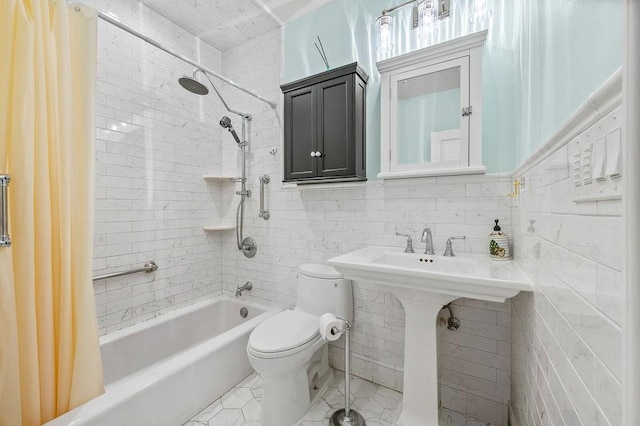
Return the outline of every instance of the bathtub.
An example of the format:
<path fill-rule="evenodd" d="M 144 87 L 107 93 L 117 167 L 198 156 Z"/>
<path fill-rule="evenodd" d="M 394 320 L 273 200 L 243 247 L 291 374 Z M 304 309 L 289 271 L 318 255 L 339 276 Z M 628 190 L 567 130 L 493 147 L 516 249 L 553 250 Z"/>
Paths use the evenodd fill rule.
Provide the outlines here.
<path fill-rule="evenodd" d="M 154 319 L 103 336 L 100 341 L 105 383 L 105 393 L 46 424 L 48 426 L 77 425 L 106 426 L 135 425 L 174 426 L 183 424 L 216 399 L 220 397 L 253 371 L 247 359 L 246 348 L 250 333 L 258 324 L 281 310 L 248 303 L 227 296 L 222 296 L 165 314 Z M 248 316 L 242 319 L 240 311 L 243 306 L 247 308 Z"/>

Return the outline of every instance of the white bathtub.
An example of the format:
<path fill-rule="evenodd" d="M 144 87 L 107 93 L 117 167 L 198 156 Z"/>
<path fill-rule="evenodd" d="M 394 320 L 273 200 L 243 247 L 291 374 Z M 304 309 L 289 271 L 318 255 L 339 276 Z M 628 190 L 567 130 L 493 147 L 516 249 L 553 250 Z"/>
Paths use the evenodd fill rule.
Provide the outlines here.
<path fill-rule="evenodd" d="M 250 333 L 259 323 L 281 310 L 275 308 L 267 309 L 262 306 L 223 296 L 193 305 L 107 335 L 102 337 L 100 342 L 105 380 L 105 393 L 81 406 L 49 422 L 46 426 L 79 425 L 104 426 L 137 425 L 172 426 L 181 425 L 230 389 L 253 371 L 247 359 L 246 348 Z M 241 307 L 248 307 L 248 316 L 242 319 L 240 312 Z"/>

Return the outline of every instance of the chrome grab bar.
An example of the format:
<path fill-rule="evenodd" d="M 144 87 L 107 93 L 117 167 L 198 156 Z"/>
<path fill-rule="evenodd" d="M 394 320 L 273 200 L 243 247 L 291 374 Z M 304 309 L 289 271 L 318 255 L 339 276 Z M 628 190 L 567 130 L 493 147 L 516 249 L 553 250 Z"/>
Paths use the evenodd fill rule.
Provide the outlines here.
<path fill-rule="evenodd" d="M 149 273 L 158 270 L 158 265 L 152 260 L 145 263 L 143 268 L 134 269 L 132 270 L 113 273 L 108 274 L 100 275 L 93 277 L 93 281 L 97 281 L 121 276 L 143 272 Z"/>
<path fill-rule="evenodd" d="M 270 182 L 270 175 L 264 175 L 260 177 L 260 210 L 259 217 L 265 220 L 269 220 L 270 216 L 270 212 L 267 210 L 265 210 L 264 193 L 265 195 L 264 185 Z"/>
<path fill-rule="evenodd" d="M 7 197 L 8 187 L 11 179 L 10 175 L 6 174 L 0 174 L 0 247 L 7 247 L 11 246 L 11 240 L 8 234 L 9 229 L 8 224 L 8 204 Z"/>

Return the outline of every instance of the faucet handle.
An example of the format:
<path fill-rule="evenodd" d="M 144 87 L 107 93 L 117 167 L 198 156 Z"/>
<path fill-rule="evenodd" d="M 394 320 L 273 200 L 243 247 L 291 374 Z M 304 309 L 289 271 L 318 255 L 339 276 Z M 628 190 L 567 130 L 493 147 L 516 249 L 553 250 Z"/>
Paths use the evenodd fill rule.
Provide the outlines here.
<path fill-rule="evenodd" d="M 414 253 L 414 250 L 412 244 L 412 239 L 410 235 L 404 233 L 396 232 L 397 237 L 398 236 L 402 236 L 407 237 L 407 244 L 405 249 L 405 253 Z"/>
<path fill-rule="evenodd" d="M 453 236 L 448 238 L 446 244 L 446 248 L 444 253 L 443 256 L 450 257 L 455 257 L 455 255 L 452 250 L 452 240 L 459 239 L 466 239 L 466 236 L 462 235 L 464 236 Z"/>

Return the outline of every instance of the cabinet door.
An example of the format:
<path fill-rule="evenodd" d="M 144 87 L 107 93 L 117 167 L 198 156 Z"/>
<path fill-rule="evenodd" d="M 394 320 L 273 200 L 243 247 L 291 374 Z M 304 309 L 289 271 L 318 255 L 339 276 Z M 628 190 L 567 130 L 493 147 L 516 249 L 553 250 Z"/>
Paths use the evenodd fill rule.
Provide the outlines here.
<path fill-rule="evenodd" d="M 318 137 L 317 149 L 322 154 L 317 160 L 319 169 L 318 176 L 323 177 L 355 175 L 355 151 L 353 114 L 354 96 L 354 75 L 348 75 L 330 80 L 317 84 L 316 89 L 318 116 Z"/>
<path fill-rule="evenodd" d="M 317 162 L 315 157 L 316 145 L 316 119 L 315 88 L 311 86 L 292 91 L 285 94 L 284 101 L 285 129 L 285 172 L 284 181 L 311 178 L 317 175 Z M 313 151 L 314 156 L 310 156 Z"/>

